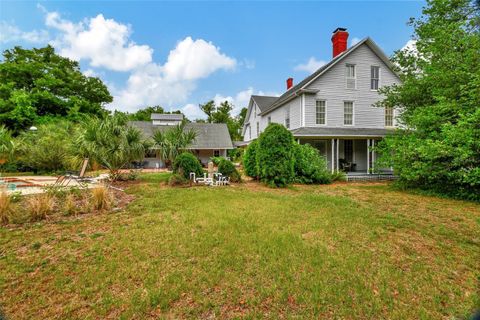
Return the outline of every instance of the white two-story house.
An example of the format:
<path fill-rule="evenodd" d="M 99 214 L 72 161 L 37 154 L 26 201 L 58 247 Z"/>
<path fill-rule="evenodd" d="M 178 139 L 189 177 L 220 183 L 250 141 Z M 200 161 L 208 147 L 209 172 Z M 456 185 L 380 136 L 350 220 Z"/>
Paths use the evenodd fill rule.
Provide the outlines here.
<path fill-rule="evenodd" d="M 366 38 L 347 49 L 348 33 L 345 28 L 337 28 L 332 35 L 333 59 L 294 86 L 292 77 L 287 80 L 287 91 L 279 97 L 259 96 L 253 95 L 250 100 L 243 130 L 244 142 L 249 142 L 257 138 L 262 131 L 272 122 L 283 124 L 288 128 L 299 143 L 308 143 L 316 147 L 327 159 L 328 167 L 333 171 L 341 169 L 369 173 L 374 166 L 376 154 L 370 148 L 396 126 L 396 110 L 376 107 L 373 104 L 382 98 L 378 92 L 379 87 L 400 83 L 400 79 L 393 70 L 390 60 L 371 38 Z"/>

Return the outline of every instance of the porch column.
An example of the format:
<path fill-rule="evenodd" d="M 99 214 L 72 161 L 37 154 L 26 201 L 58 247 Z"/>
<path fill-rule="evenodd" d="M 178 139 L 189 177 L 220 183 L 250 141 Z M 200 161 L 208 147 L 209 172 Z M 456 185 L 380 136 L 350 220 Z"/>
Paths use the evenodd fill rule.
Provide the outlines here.
<path fill-rule="evenodd" d="M 337 142 L 336 149 L 336 166 L 338 172 L 339 170 L 339 139 L 336 139 L 336 144 Z"/>
<path fill-rule="evenodd" d="M 334 144 L 335 140 L 333 139 L 331 139 L 331 161 L 332 173 L 334 173 L 335 167 L 335 153 Z"/>
<path fill-rule="evenodd" d="M 370 139 L 367 139 L 367 174 L 370 174 L 370 152 L 369 148 L 370 144 Z"/>
<path fill-rule="evenodd" d="M 374 171 L 375 167 L 375 159 L 376 157 L 375 152 L 376 151 L 372 150 L 372 168 Z M 375 141 L 376 140 L 372 139 L 372 148 L 376 147 L 375 146 Z"/>

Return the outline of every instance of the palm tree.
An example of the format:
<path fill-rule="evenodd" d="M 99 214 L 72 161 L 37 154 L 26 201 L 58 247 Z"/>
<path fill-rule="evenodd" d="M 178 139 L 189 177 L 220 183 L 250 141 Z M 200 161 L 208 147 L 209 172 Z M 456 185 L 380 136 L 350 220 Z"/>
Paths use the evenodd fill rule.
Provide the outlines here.
<path fill-rule="evenodd" d="M 152 148 L 157 150 L 157 155 L 165 162 L 166 166 L 170 166 L 178 155 L 189 146 L 193 143 L 196 138 L 197 134 L 193 129 L 187 130 L 185 128 L 186 123 L 184 122 L 180 124 L 168 129 L 164 131 L 158 131 L 154 132 L 153 137 L 152 136 L 154 143 Z"/>
<path fill-rule="evenodd" d="M 12 159 L 14 151 L 16 146 L 11 135 L 11 133 L 4 125 L 0 125 L 0 163 L 4 163 L 7 161 Z"/>
<path fill-rule="evenodd" d="M 143 159 L 146 147 L 146 145 L 142 138 L 142 134 L 138 129 L 128 126 L 126 118 L 117 114 L 104 119 L 88 118 L 82 125 L 77 137 L 75 147 L 77 156 L 82 157 L 87 157 L 109 170 L 111 180 L 116 180 L 119 176 L 120 170 L 133 161 Z"/>

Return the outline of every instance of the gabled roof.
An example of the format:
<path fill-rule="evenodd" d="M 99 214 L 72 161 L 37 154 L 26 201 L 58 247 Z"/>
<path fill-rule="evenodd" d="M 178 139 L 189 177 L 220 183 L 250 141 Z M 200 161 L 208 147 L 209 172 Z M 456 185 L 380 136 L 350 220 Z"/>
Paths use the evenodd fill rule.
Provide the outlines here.
<path fill-rule="evenodd" d="M 183 115 L 181 114 L 172 114 L 156 113 L 152 113 L 151 116 L 151 120 L 157 120 L 176 121 L 182 121 L 183 119 Z"/>
<path fill-rule="evenodd" d="M 230 136 L 227 125 L 222 123 L 188 123 L 184 126 L 186 131 L 192 129 L 198 134 L 194 142 L 188 149 L 233 149 L 233 145 Z M 145 138 L 151 138 L 156 131 L 165 131 L 171 129 L 172 126 L 153 125 L 151 121 L 130 121 L 129 125 L 137 128 L 141 131 Z"/>
<path fill-rule="evenodd" d="M 252 95 L 251 97 L 259 108 L 261 113 L 262 112 L 264 111 L 278 99 L 278 97 L 272 96 L 266 96 Z"/>
<path fill-rule="evenodd" d="M 368 45 L 373 52 L 396 74 L 394 70 L 393 65 L 387 56 L 383 52 L 380 48 L 371 38 L 367 37 L 337 56 L 329 62 L 320 68 L 300 82 L 296 85 L 295 85 L 283 94 L 275 101 L 268 107 L 264 110 L 262 110 L 262 114 L 265 114 L 275 109 L 296 96 L 300 95 L 304 93 L 317 93 L 307 89 L 307 86 L 323 74 L 358 48 L 364 44 Z"/>

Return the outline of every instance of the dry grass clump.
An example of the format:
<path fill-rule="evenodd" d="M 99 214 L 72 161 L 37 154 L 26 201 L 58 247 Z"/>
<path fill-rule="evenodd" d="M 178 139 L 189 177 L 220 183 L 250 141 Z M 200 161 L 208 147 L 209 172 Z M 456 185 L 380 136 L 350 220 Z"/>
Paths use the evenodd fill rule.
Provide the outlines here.
<path fill-rule="evenodd" d="M 112 208 L 113 202 L 113 196 L 106 186 L 100 186 L 93 188 L 91 192 L 93 208 L 97 210 L 108 210 Z"/>
<path fill-rule="evenodd" d="M 30 219 L 33 221 L 37 221 L 41 220 L 46 219 L 48 215 L 54 211 L 55 205 L 55 201 L 54 197 L 46 193 L 28 197 L 25 201 L 26 203 L 26 207 L 30 215 Z"/>
<path fill-rule="evenodd" d="M 4 190 L 0 194 L 0 221 L 2 224 L 6 224 L 10 221 L 10 216 L 14 210 L 12 205 L 11 198 Z"/>
<path fill-rule="evenodd" d="M 76 201 L 76 197 L 75 194 L 71 193 L 70 193 L 66 195 L 63 204 L 63 214 L 68 216 L 77 214 L 78 213 L 80 209 Z"/>

